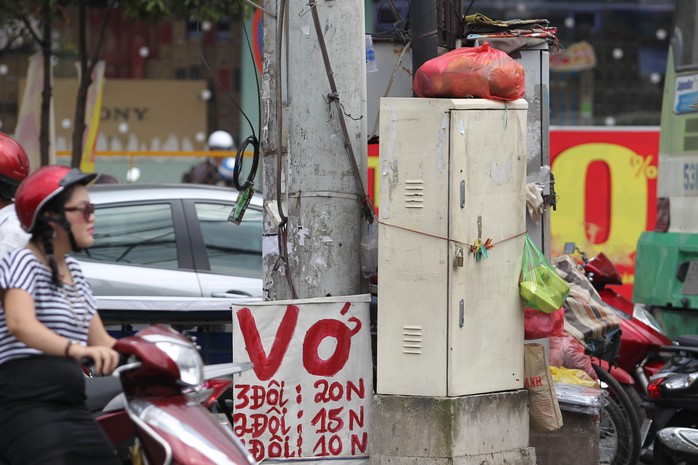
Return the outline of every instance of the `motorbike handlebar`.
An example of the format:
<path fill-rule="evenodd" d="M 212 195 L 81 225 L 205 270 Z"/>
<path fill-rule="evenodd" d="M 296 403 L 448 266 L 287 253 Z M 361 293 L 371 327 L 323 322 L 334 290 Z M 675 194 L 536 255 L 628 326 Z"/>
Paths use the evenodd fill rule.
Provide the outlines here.
<path fill-rule="evenodd" d="M 89 369 L 93 369 L 94 367 L 94 360 L 90 357 L 84 357 L 80 359 L 80 364 Z M 119 366 L 124 365 L 128 363 L 128 356 L 120 353 L 119 356 Z"/>
<path fill-rule="evenodd" d="M 116 368 L 112 374 L 112 376 L 117 377 L 119 377 L 122 373 L 139 368 L 142 366 L 142 362 L 138 361 L 137 362 L 122 364 L 118 367 Z"/>
<path fill-rule="evenodd" d="M 677 345 L 672 345 L 670 346 L 660 346 L 658 350 L 660 351 L 677 352 L 687 352 L 693 354 L 698 355 L 698 347 L 693 347 Z"/>

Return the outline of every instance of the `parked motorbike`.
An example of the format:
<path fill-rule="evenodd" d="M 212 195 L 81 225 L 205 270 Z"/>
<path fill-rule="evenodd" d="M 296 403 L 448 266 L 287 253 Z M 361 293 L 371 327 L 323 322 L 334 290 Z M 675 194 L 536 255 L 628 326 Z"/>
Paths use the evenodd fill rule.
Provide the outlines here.
<path fill-rule="evenodd" d="M 615 366 L 610 366 L 606 361 L 598 361 L 599 364 L 612 374 L 615 379 L 624 386 L 635 403 L 640 403 L 638 396 L 646 397 L 649 377 L 656 373 L 666 361 L 658 355 L 658 347 L 673 344 L 654 317 L 640 304 L 634 304 L 610 286 L 622 284 L 621 275 L 608 257 L 602 253 L 590 258 L 573 243 L 565 243 L 565 253 L 577 252 L 581 255 L 585 274 L 604 302 L 614 310 L 620 321 L 621 331 L 621 347 Z"/>
<path fill-rule="evenodd" d="M 642 453 L 641 461 L 663 465 L 677 463 L 697 463 L 698 452 L 698 442 L 690 443 L 696 436 L 689 430 L 678 430 L 674 427 L 698 427 L 698 394 L 689 394 L 685 388 L 677 389 L 679 373 L 682 369 L 686 378 L 698 379 L 697 352 L 691 351 L 690 347 L 698 347 L 697 336 L 682 336 L 673 341 L 663 333 L 662 328 L 649 312 L 641 305 L 634 304 L 609 286 L 621 284 L 621 277 L 609 259 L 602 253 L 590 259 L 575 247 L 577 251 L 581 253 L 585 272 L 604 302 L 614 309 L 620 320 L 622 334 L 620 351 L 616 366 L 607 368 L 613 376 L 627 392 L 640 416 L 643 426 L 641 431 Z M 685 371 L 694 370 L 692 374 Z"/>
<path fill-rule="evenodd" d="M 671 465 L 678 464 L 693 465 L 698 464 L 698 429 L 693 428 L 675 427 L 668 427 L 659 431 L 655 441 L 654 464 L 659 465 Z"/>
<path fill-rule="evenodd" d="M 92 378 L 88 383 L 88 404 L 123 460 L 136 456 L 132 463 L 144 463 L 140 458 L 145 457 L 149 465 L 172 464 L 224 464 L 247 465 L 256 463 L 252 456 L 230 427 L 225 427 L 209 409 L 233 382 L 229 379 L 219 379 L 247 369 L 251 364 L 224 364 L 205 367 L 194 343 L 173 329 L 162 325 L 156 325 L 141 330 L 136 335 L 119 339 L 114 347 L 126 361 L 115 370 L 113 378 Z M 120 387 L 114 380 L 120 381 Z"/>
<path fill-rule="evenodd" d="M 601 253 L 597 256 L 590 258 L 573 243 L 566 243 L 565 254 L 579 253 L 582 258 L 582 265 L 585 275 L 606 305 L 613 309 L 619 320 L 621 330 L 619 355 L 612 363 L 598 358 L 593 358 L 593 366 L 602 385 L 609 393 L 609 397 L 616 403 L 615 408 L 607 408 L 601 418 L 601 449 L 611 449 L 606 454 L 614 464 L 635 464 L 640 456 L 644 440 L 650 425 L 643 404 L 643 398 L 647 397 L 648 378 L 659 369 L 664 362 L 656 358 L 657 350 L 660 346 L 671 344 L 671 340 L 663 334 L 660 326 L 652 316 L 640 305 L 635 305 L 610 286 L 622 284 L 621 275 L 608 257 Z M 610 441 L 611 446 L 605 446 Z"/>
<path fill-rule="evenodd" d="M 648 390 L 653 407 L 652 414 L 653 422 L 647 442 L 653 442 L 654 463 L 658 465 L 681 464 L 698 464 L 698 393 L 698 335 L 677 337 L 677 345 L 663 346 L 659 350 L 673 354 L 670 359 L 650 380 Z"/>

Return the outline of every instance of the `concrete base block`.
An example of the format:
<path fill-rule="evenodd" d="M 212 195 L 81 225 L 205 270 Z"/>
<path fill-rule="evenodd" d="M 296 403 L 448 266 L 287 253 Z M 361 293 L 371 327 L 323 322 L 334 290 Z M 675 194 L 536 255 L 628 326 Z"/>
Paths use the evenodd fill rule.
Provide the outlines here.
<path fill-rule="evenodd" d="M 563 427 L 556 431 L 550 432 L 530 432 L 530 446 L 535 448 L 538 465 L 557 465 L 564 464 L 587 465 L 599 465 L 599 417 L 566 411 L 562 411 L 563 421 Z"/>
<path fill-rule="evenodd" d="M 535 451 L 528 447 L 529 433 L 528 398 L 525 390 L 513 391 L 448 398 L 384 395 L 374 395 L 371 413 L 371 465 L 378 465 L 494 465 L 536 465 Z"/>
<path fill-rule="evenodd" d="M 448 458 L 420 457 L 399 457 L 377 456 L 371 455 L 370 460 L 370 465 L 536 465 L 536 457 L 534 448 L 519 449 L 521 450 L 478 455 Z"/>

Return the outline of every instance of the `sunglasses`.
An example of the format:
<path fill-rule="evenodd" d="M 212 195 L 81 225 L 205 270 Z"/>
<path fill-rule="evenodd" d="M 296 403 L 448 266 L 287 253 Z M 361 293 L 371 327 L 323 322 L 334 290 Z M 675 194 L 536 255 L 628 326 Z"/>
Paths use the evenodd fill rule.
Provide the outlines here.
<path fill-rule="evenodd" d="M 64 207 L 64 210 L 70 212 L 74 211 L 78 211 L 82 212 L 82 215 L 85 221 L 89 221 L 90 217 L 95 211 L 95 205 L 92 203 L 88 203 L 82 206 L 68 207 Z"/>

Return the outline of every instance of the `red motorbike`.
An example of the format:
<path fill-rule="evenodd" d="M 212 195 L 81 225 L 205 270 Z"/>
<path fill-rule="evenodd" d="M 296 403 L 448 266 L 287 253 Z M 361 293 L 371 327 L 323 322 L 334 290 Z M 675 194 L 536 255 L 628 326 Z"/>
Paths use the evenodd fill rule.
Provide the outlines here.
<path fill-rule="evenodd" d="M 621 331 L 619 353 L 613 363 L 593 357 L 593 364 L 601 382 L 605 384 L 609 392 L 618 405 L 633 432 L 629 438 L 631 452 L 627 454 L 628 460 L 619 462 L 633 464 L 645 458 L 643 446 L 651 424 L 647 414 L 650 408 L 648 390 L 649 378 L 659 371 L 666 361 L 660 350 L 661 346 L 671 345 L 672 341 L 663 332 L 662 328 L 650 313 L 641 305 L 633 303 L 615 290 L 613 286 L 622 284 L 622 278 L 617 269 L 604 253 L 599 253 L 596 257 L 590 258 L 572 243 L 566 243 L 565 248 L 566 255 L 577 251 L 582 257 L 582 265 L 585 275 L 606 305 L 611 308 L 618 317 Z"/>
<path fill-rule="evenodd" d="M 233 380 L 220 378 L 245 370 L 250 364 L 224 364 L 205 367 L 194 342 L 167 326 L 157 325 L 140 330 L 136 335 L 119 339 L 114 347 L 126 361 L 115 370 L 114 377 L 119 378 L 123 394 L 118 395 L 118 388 L 110 378 L 94 378 L 87 383 L 88 407 L 104 406 L 96 414 L 97 420 L 125 461 L 132 459 L 133 463 L 193 465 L 252 465 L 255 461 L 240 439 L 209 410 L 231 384 Z M 135 455 L 148 461 L 133 459 Z"/>
<path fill-rule="evenodd" d="M 645 399 L 647 395 L 648 379 L 664 365 L 665 361 L 657 355 L 660 347 L 672 344 L 672 340 L 665 335 L 659 324 L 643 305 L 635 304 L 620 294 L 611 286 L 622 285 L 621 275 L 607 256 L 601 252 L 596 257 L 589 258 L 570 242 L 566 249 L 571 248 L 581 254 L 583 262 L 582 266 L 587 277 L 605 303 L 613 309 L 619 318 L 621 329 L 621 347 L 615 366 L 610 366 L 606 361 L 597 361 L 601 366 L 611 373 L 618 382 L 627 386 L 633 386 L 635 392 Z"/>

